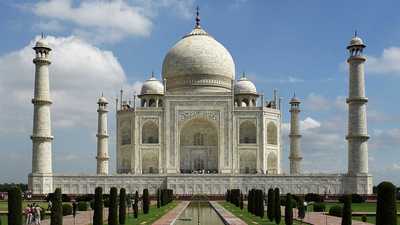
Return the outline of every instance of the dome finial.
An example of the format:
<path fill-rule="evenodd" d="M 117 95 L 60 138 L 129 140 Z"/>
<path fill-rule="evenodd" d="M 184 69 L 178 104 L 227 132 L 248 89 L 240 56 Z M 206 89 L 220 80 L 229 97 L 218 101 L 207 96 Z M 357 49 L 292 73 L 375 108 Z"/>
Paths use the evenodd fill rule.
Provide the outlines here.
<path fill-rule="evenodd" d="M 41 32 L 41 38 L 44 39 L 44 34 L 45 33 Z"/>
<path fill-rule="evenodd" d="M 357 28 L 354 33 L 354 37 L 355 37 L 359 36 L 357 34 Z"/>
<path fill-rule="evenodd" d="M 152 78 L 154 78 L 154 70 L 152 70 L 151 75 Z"/>
<path fill-rule="evenodd" d="M 198 5 L 196 8 L 196 19 L 195 17 L 196 24 L 195 28 L 200 28 L 201 27 L 200 24 L 199 7 Z"/>

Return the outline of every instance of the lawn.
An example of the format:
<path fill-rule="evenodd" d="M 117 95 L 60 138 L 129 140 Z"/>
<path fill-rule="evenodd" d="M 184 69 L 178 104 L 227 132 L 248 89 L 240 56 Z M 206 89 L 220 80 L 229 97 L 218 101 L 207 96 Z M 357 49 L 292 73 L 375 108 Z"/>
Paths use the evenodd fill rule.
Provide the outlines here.
<path fill-rule="evenodd" d="M 151 224 L 160 218 L 169 211 L 177 206 L 177 202 L 174 201 L 160 208 L 158 208 L 154 205 L 150 206 L 150 209 L 148 214 L 143 214 L 141 209 L 139 212 L 138 217 L 139 218 L 134 218 L 133 214 L 129 213 L 127 216 L 125 225 L 132 225 L 137 224 L 144 225 Z"/>
<path fill-rule="evenodd" d="M 271 222 L 267 219 L 266 214 L 265 214 L 264 218 L 262 218 L 255 216 L 247 211 L 247 209 L 244 209 L 242 210 L 234 205 L 230 203 L 223 201 L 224 202 L 219 202 L 219 204 L 236 216 L 238 217 L 248 224 L 255 224 L 272 225 L 276 225 L 276 223 L 275 222 Z M 284 219 L 284 217 L 282 217 L 280 224 L 285 224 Z M 296 221 L 295 220 L 293 224 L 300 224 L 300 222 Z"/>
<path fill-rule="evenodd" d="M 367 222 L 370 223 L 374 224 L 376 223 L 375 219 L 376 221 L 376 217 L 374 216 L 368 216 L 367 218 Z M 361 217 L 359 217 L 353 216 L 353 220 L 356 220 L 361 221 Z M 398 216 L 397 219 L 397 225 L 400 225 L 400 216 Z"/>
<path fill-rule="evenodd" d="M 355 212 L 376 212 L 376 203 L 352 203 L 352 211 Z M 330 208 L 331 207 L 335 205 L 339 205 L 343 206 L 343 204 L 341 203 L 324 203 L 326 206 L 326 211 L 328 212 Z M 397 209 L 400 209 L 400 202 L 397 202 Z"/>
<path fill-rule="evenodd" d="M 45 209 L 49 208 L 48 207 L 48 203 L 47 202 L 39 201 L 23 201 L 23 203 L 21 204 L 23 204 L 22 208 L 24 209 L 29 204 L 31 204 L 35 202 L 37 204 L 41 207 Z M 8 202 L 6 201 L 0 201 L 0 211 L 8 211 Z"/>

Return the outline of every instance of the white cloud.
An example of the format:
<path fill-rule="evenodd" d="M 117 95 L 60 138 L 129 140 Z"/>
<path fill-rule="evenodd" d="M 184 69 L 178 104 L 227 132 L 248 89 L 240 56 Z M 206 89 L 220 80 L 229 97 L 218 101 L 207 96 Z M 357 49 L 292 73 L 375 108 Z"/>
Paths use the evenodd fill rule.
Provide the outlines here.
<path fill-rule="evenodd" d="M 400 75 L 400 48 L 398 47 L 391 47 L 384 49 L 384 50 L 381 56 L 375 57 L 377 56 L 368 56 L 368 60 L 366 64 L 366 70 L 370 73 L 383 74 Z"/>
<path fill-rule="evenodd" d="M 139 0 L 135 1 L 117 0 L 110 1 L 104 0 L 87 0 L 75 2 L 72 0 L 51 0 L 47 1 L 40 1 L 31 7 L 34 14 L 40 17 L 41 21 L 37 26 L 41 27 L 46 30 L 59 31 L 62 29 L 70 28 L 74 34 L 89 40 L 97 42 L 116 42 L 128 36 L 138 36 L 145 37 L 150 35 L 153 27 L 153 20 L 156 15 L 159 8 L 163 7 L 168 8 L 185 18 L 189 18 L 193 13 L 193 0 L 161 0 L 151 1 Z"/>
<path fill-rule="evenodd" d="M 64 38 L 46 37 L 53 49 L 51 57 L 52 63 L 50 67 L 51 97 L 53 101 L 52 109 L 53 127 L 96 127 L 96 98 L 103 92 L 109 99 L 112 107 L 113 99 L 121 87 L 132 88 L 131 86 L 126 85 L 126 76 L 120 64 L 112 52 L 99 49 L 76 37 L 72 36 Z M 19 50 L 0 56 L 0 96 L 7 96 L 7 101 L 3 102 L 2 108 L 6 109 L 0 115 L 1 132 L 18 132 L 31 133 L 32 117 L 33 107 L 30 101 L 33 95 L 34 77 L 34 65 L 32 62 L 34 55 L 32 48 L 34 40 L 25 47 Z M 135 84 L 135 90 L 137 91 L 141 84 Z"/>
<path fill-rule="evenodd" d="M 325 97 L 324 96 L 313 93 L 310 93 L 307 97 L 304 102 L 305 107 L 307 110 L 316 111 L 327 110 L 331 108 L 331 102 Z"/>
<path fill-rule="evenodd" d="M 304 131 L 310 129 L 312 129 L 317 128 L 321 126 L 320 122 L 319 122 L 315 120 L 310 117 L 307 117 L 305 120 L 301 121 L 300 122 L 300 128 Z"/>

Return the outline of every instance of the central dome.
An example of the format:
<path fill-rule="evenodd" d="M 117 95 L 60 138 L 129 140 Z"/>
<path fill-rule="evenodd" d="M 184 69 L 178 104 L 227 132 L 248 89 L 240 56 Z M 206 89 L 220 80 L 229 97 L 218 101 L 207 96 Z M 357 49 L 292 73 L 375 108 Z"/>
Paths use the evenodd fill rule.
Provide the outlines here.
<path fill-rule="evenodd" d="M 190 33 L 186 35 L 171 48 L 164 59 L 162 71 L 163 78 L 167 80 L 166 89 L 169 91 L 184 91 L 207 92 L 230 92 L 232 88 L 232 82 L 235 78 L 235 66 L 232 57 L 226 48 L 212 37 L 198 25 Z"/>

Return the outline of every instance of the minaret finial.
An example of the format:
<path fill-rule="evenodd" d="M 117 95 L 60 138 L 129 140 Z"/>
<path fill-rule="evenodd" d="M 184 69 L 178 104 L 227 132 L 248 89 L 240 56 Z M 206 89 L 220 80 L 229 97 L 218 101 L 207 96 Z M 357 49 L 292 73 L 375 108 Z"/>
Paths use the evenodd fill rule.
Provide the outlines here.
<path fill-rule="evenodd" d="M 45 33 L 41 32 L 41 38 L 44 39 L 44 34 Z"/>
<path fill-rule="evenodd" d="M 154 70 L 152 70 L 151 75 L 152 78 L 154 78 Z"/>
<path fill-rule="evenodd" d="M 355 37 L 359 36 L 357 34 L 357 30 L 355 30 L 354 34 L 354 38 Z"/>
<path fill-rule="evenodd" d="M 200 24 L 199 7 L 198 5 L 196 8 L 196 19 L 195 17 L 196 24 L 195 28 L 200 28 L 201 27 Z"/>

